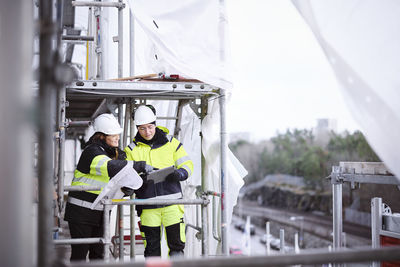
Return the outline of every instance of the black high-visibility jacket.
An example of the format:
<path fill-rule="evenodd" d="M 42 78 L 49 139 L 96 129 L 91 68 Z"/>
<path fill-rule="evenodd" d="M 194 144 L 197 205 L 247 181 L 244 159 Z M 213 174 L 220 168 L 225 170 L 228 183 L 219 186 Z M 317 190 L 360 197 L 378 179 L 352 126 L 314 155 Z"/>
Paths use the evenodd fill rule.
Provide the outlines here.
<path fill-rule="evenodd" d="M 92 141 L 92 137 L 86 145 L 85 149 L 82 153 L 75 171 L 72 185 L 92 185 L 104 187 L 110 179 L 116 175 L 119 171 L 127 165 L 126 154 L 122 150 L 118 149 L 118 159 L 114 160 L 113 159 L 116 155 L 116 150 L 108 145 L 103 141 Z M 103 221 L 103 210 L 93 210 L 89 208 L 101 191 L 69 191 L 64 220 L 71 222 L 100 226 L 101 226 Z"/>

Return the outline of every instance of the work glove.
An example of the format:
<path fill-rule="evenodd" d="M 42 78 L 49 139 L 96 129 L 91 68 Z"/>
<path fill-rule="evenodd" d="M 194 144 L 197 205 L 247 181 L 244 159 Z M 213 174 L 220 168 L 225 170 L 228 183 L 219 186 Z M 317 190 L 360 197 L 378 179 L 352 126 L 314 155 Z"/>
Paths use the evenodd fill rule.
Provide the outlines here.
<path fill-rule="evenodd" d="M 182 169 L 178 169 L 174 170 L 174 172 L 170 174 L 166 177 L 166 181 L 169 182 L 177 182 L 185 180 L 186 177 L 187 179 L 187 171 L 185 169 L 181 168 Z"/>
<path fill-rule="evenodd" d="M 152 171 L 153 171 L 154 168 L 150 165 L 146 164 L 146 162 L 144 161 L 134 161 L 133 166 L 133 168 L 137 171 L 135 172 L 142 173 L 148 173 Z"/>
<path fill-rule="evenodd" d="M 145 173 L 149 173 L 153 171 L 154 169 L 154 167 L 150 165 L 146 164 L 145 167 L 144 173 L 145 171 Z"/>
<path fill-rule="evenodd" d="M 124 194 L 124 196 L 130 196 L 134 194 L 134 189 L 127 187 L 122 187 L 121 190 Z"/>

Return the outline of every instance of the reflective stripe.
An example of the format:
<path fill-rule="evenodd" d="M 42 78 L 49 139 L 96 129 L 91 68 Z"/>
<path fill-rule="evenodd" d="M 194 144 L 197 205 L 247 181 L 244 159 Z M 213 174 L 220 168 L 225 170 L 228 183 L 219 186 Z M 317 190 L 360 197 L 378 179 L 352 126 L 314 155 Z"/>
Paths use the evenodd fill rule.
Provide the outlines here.
<path fill-rule="evenodd" d="M 192 173 L 190 167 L 187 165 L 182 165 L 181 168 L 184 168 L 188 173 L 188 177 L 191 176 Z"/>
<path fill-rule="evenodd" d="M 96 170 L 96 175 L 102 176 L 100 175 L 102 175 L 101 171 L 101 167 L 104 163 L 105 162 L 111 159 L 106 156 L 104 158 L 100 159 L 95 168 Z"/>
<path fill-rule="evenodd" d="M 92 203 L 87 201 L 82 200 L 72 197 L 68 197 L 67 203 L 68 202 L 75 205 L 90 209 Z M 92 209 L 96 210 L 103 211 L 104 209 L 103 205 L 99 203 Z"/>
<path fill-rule="evenodd" d="M 85 183 L 89 185 L 95 186 L 104 187 L 108 184 L 107 183 L 99 181 L 85 177 L 78 177 L 80 178 L 74 177 L 72 181 L 73 182 L 78 182 Z"/>
<path fill-rule="evenodd" d="M 188 156 L 184 156 L 175 161 L 175 166 L 178 166 L 185 162 L 190 160 L 190 157 Z"/>
<path fill-rule="evenodd" d="M 158 196 L 150 198 L 146 198 L 149 199 L 181 199 L 183 196 L 181 192 L 176 193 L 167 195 Z"/>
<path fill-rule="evenodd" d="M 136 145 L 136 143 L 134 142 L 130 143 L 128 146 L 132 151 L 133 149 Z"/>
<path fill-rule="evenodd" d="M 180 143 L 176 149 L 175 151 L 178 151 L 179 149 L 182 145 L 182 143 Z"/>

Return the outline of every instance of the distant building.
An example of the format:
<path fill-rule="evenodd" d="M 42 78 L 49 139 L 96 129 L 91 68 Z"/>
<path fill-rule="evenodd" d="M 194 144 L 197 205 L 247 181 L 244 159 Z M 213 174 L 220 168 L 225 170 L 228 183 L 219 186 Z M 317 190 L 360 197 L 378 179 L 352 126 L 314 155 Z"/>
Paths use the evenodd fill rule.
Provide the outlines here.
<path fill-rule="evenodd" d="M 314 132 L 315 138 L 316 143 L 320 145 L 325 146 L 329 141 L 329 136 L 331 131 L 336 132 L 337 132 L 337 120 L 335 119 L 321 118 L 322 119 L 317 119 L 317 125 Z"/>
<path fill-rule="evenodd" d="M 320 118 L 322 119 L 317 119 L 317 122 L 316 131 L 324 131 L 329 130 L 327 131 L 332 131 L 336 132 L 337 130 L 337 121 L 336 119 Z"/>

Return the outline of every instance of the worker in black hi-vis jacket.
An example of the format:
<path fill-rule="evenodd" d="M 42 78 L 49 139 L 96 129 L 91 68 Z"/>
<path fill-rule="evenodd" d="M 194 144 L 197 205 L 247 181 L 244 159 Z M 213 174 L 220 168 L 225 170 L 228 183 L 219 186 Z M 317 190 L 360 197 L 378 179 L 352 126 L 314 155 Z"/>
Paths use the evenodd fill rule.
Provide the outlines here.
<path fill-rule="evenodd" d="M 130 175 L 133 171 L 146 173 L 152 171 L 153 168 L 142 161 L 129 162 L 125 160 L 126 156 L 125 152 L 119 149 L 118 145 L 122 129 L 115 117 L 111 114 L 101 114 L 94 121 L 94 127 L 95 133 L 86 144 L 78 163 L 71 186 L 77 186 L 81 185 L 97 186 L 103 189 L 107 184 L 109 180 L 119 173 Z M 92 210 L 91 205 L 100 193 L 101 189 L 97 191 L 69 191 L 65 214 L 65 219 L 68 223 L 70 232 L 72 238 L 80 238 L 103 237 L 103 207 L 100 203 Z M 72 244 L 71 260 L 85 260 L 89 251 L 89 259 L 103 259 L 103 244 Z M 133 194 L 133 189 L 123 187 L 121 190 L 126 194 Z M 142 181 L 137 181 L 138 188 L 142 185 Z"/>

